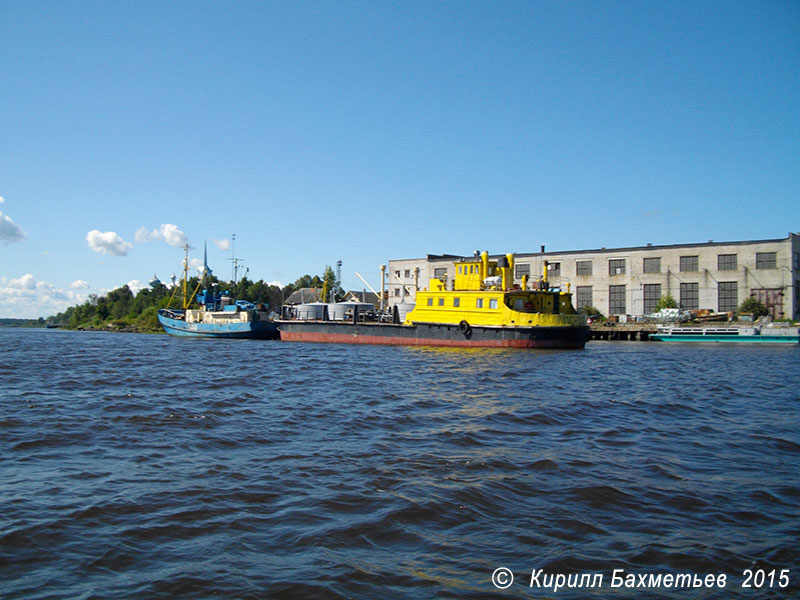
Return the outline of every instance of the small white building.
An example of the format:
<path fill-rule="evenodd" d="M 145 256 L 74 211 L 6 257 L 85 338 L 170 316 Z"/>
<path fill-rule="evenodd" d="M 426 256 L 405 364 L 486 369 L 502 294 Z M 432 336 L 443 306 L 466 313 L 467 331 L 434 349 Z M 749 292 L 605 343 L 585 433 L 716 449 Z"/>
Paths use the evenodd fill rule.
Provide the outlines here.
<path fill-rule="evenodd" d="M 800 234 L 790 233 L 787 238 L 749 241 L 684 244 L 554 252 L 541 252 L 515 254 L 515 284 L 527 273 L 529 282 L 537 280 L 542 274 L 545 260 L 548 264 L 548 279 L 551 285 L 565 289 L 569 286 L 576 308 L 591 305 L 607 315 L 639 316 L 652 313 L 659 299 L 669 293 L 683 310 L 708 309 L 715 312 L 733 312 L 747 297 L 754 296 L 766 306 L 773 318 L 800 320 Z M 429 255 L 418 259 L 389 260 L 387 271 L 389 305 L 414 301 L 416 287 L 426 289 L 430 278 L 437 277 L 451 284 L 455 275 L 453 261 L 461 256 L 449 255 Z"/>

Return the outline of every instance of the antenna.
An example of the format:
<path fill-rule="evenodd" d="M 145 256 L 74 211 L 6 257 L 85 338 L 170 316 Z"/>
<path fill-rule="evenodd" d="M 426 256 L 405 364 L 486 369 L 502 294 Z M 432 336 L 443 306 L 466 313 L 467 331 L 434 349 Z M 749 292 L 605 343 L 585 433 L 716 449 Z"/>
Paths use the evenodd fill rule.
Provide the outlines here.
<path fill-rule="evenodd" d="M 343 263 L 340 258 L 336 263 L 336 280 L 333 288 L 339 288 L 334 290 L 335 294 L 339 294 L 343 292 L 341 285 L 341 268 Z"/>
<path fill-rule="evenodd" d="M 232 241 L 231 246 L 232 256 L 228 260 L 232 260 L 232 282 L 235 287 L 237 282 L 238 277 L 238 273 L 239 263 L 245 260 L 235 257 L 235 243 L 236 235 L 234 232 L 231 236 Z"/>

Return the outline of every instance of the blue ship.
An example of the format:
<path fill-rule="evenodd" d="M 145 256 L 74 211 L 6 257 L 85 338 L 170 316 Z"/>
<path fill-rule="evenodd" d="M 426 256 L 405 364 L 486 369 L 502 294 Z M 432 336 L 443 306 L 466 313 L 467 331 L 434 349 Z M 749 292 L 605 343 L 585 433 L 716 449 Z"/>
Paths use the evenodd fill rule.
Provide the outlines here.
<path fill-rule="evenodd" d="M 195 293 L 187 300 L 186 290 L 188 275 L 188 244 L 185 248 L 183 287 L 183 309 L 163 308 L 157 311 L 158 319 L 167 334 L 182 337 L 233 338 L 279 339 L 279 331 L 268 312 L 265 304 L 258 305 L 245 301 L 234 301 L 230 292 L 218 293 L 204 289 L 197 297 L 198 308 L 189 308 Z M 210 272 L 206 264 L 204 271 L 204 275 Z"/>
<path fill-rule="evenodd" d="M 226 296 L 218 296 L 209 303 L 205 303 L 204 293 L 198 296 L 201 305 L 200 309 L 158 309 L 158 319 L 166 333 L 175 336 L 231 338 L 279 339 L 279 333 L 276 325 L 268 314 L 266 305 L 257 305 L 244 301 L 240 301 L 224 304 Z"/>

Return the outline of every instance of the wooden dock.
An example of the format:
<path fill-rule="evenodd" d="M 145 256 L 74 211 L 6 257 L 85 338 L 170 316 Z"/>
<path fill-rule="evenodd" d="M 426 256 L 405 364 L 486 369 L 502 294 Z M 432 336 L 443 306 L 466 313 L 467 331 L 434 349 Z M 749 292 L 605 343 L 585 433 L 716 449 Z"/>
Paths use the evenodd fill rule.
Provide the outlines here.
<path fill-rule="evenodd" d="M 603 323 L 596 323 L 591 325 L 590 340 L 617 341 L 650 341 L 650 335 L 656 332 L 656 327 L 654 324 L 640 323 L 613 323 L 609 324 Z"/>

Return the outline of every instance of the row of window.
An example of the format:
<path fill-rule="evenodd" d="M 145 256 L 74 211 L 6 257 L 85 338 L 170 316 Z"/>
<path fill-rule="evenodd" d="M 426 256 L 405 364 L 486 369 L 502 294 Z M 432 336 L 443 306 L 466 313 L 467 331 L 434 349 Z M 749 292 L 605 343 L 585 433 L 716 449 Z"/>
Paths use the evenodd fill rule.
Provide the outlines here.
<path fill-rule="evenodd" d="M 739 304 L 737 282 L 718 282 L 718 312 L 727 312 L 736 310 Z M 699 310 L 699 283 L 681 283 L 678 300 L 680 309 L 685 310 Z M 609 298 L 608 314 L 627 314 L 626 297 L 626 285 L 611 285 L 608 290 Z M 643 284 L 644 314 L 655 312 L 655 308 L 662 295 L 662 287 L 660 283 Z M 575 301 L 576 307 L 593 306 L 592 291 L 592 286 L 576 286 L 575 295 Z"/>
<path fill-rule="evenodd" d="M 475 308 L 481 309 L 485 307 L 484 298 L 475 298 Z M 495 309 L 498 307 L 498 301 L 495 297 L 488 300 L 488 308 Z M 452 307 L 457 308 L 462 307 L 460 297 L 454 297 L 452 303 Z M 445 307 L 445 297 L 438 297 L 436 300 L 436 306 Z M 434 297 L 427 297 L 427 306 L 434 306 Z M 467 305 L 463 306 L 467 309 Z"/>
<path fill-rule="evenodd" d="M 777 269 L 777 252 L 764 252 L 756 254 L 756 260 L 755 265 L 756 269 Z M 736 254 L 718 254 L 717 259 L 717 271 L 734 271 L 738 269 L 738 258 Z M 689 255 L 679 257 L 679 271 L 684 272 L 699 272 L 699 255 Z M 660 257 L 643 258 L 643 273 L 660 273 L 662 269 Z M 610 259 L 608 262 L 610 275 L 622 274 L 626 273 L 626 259 Z M 592 275 L 592 261 L 576 261 L 576 275 Z"/>
<path fill-rule="evenodd" d="M 755 269 L 777 269 L 777 252 L 756 252 Z M 717 271 L 736 271 L 738 267 L 738 254 L 717 254 Z M 699 272 L 699 255 L 688 255 L 679 257 L 679 271 L 684 272 Z M 661 257 L 648 257 L 643 259 L 642 269 L 643 273 L 662 273 L 662 262 Z M 622 275 L 627 273 L 627 259 L 608 259 L 608 275 Z M 575 265 L 575 276 L 593 276 L 593 260 L 576 260 Z M 530 277 L 530 264 L 522 263 L 515 265 L 515 279 L 521 279 L 524 275 Z M 561 273 L 561 264 L 557 262 L 548 262 L 548 274 L 553 277 L 559 277 Z M 434 278 L 446 279 L 448 269 L 444 267 L 434 268 Z M 800 254 L 794 252 L 794 270 L 800 270 Z M 402 273 L 406 280 L 410 279 L 413 274 L 411 269 L 405 269 Z M 401 271 L 396 269 L 394 275 L 400 280 Z M 395 295 L 400 295 L 400 291 L 396 290 Z"/>
<path fill-rule="evenodd" d="M 777 269 L 777 252 L 772 252 L 756 253 L 756 269 Z M 738 269 L 738 259 L 737 254 L 718 254 L 717 259 L 717 271 L 734 271 Z M 699 271 L 699 256 L 694 254 L 689 256 L 681 256 L 679 260 L 679 269 L 683 272 L 694 272 Z M 649 257 L 643 259 L 642 269 L 644 273 L 662 273 L 662 257 Z M 608 275 L 620 275 L 626 273 L 627 259 L 608 259 Z M 576 260 L 576 276 L 593 276 L 593 260 Z M 515 276 L 518 280 L 524 275 L 530 275 L 530 264 L 516 264 L 515 269 Z M 554 276 L 560 274 L 560 263 L 553 262 L 548 264 L 548 272 Z"/>
<path fill-rule="evenodd" d="M 757 252 L 755 269 L 777 269 L 777 252 Z M 738 254 L 717 254 L 717 271 L 734 271 L 738 269 Z M 699 272 L 699 255 L 688 255 L 679 257 L 679 270 L 683 272 Z M 662 273 L 661 257 L 649 257 L 643 259 L 642 269 L 644 273 Z M 593 276 L 593 260 L 577 260 L 575 264 L 575 275 L 580 276 Z M 608 259 L 608 275 L 626 274 L 626 259 Z M 515 278 L 520 279 L 525 275 L 530 276 L 530 264 L 524 263 L 515 264 Z M 556 277 L 561 275 L 561 264 L 557 262 L 548 262 L 548 271 L 549 275 Z M 399 270 L 394 271 L 396 278 L 400 279 L 402 274 L 407 281 L 413 276 L 413 272 L 410 268 L 403 271 Z M 446 279 L 448 269 L 444 267 L 434 268 L 434 278 Z M 793 253 L 793 270 L 800 270 L 800 253 Z"/>

